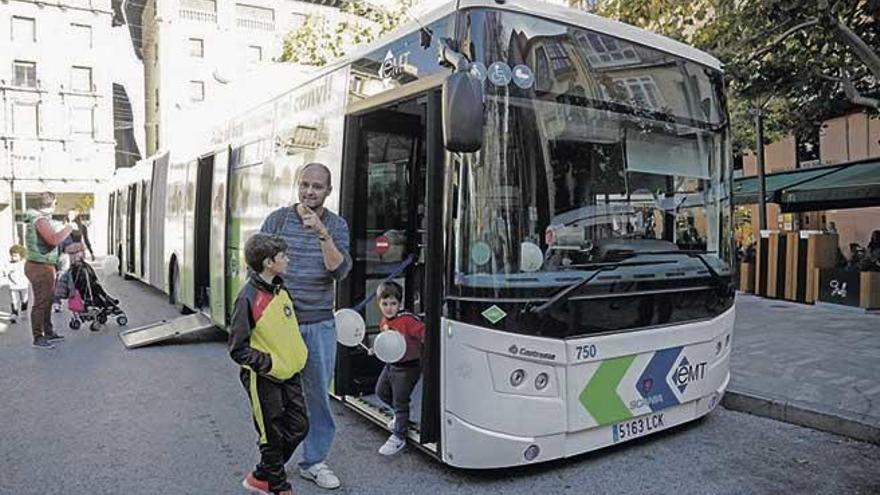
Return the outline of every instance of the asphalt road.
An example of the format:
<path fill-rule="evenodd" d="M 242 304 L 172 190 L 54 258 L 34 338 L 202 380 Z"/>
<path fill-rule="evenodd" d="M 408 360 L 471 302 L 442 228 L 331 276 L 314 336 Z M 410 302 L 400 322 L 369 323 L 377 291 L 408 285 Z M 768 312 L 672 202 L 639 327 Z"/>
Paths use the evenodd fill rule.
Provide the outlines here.
<path fill-rule="evenodd" d="M 227 358 L 224 343 L 205 335 L 185 342 L 126 351 L 118 339 L 115 324 L 99 333 L 66 330 L 63 312 L 56 320 L 69 338 L 52 351 L 32 350 L 26 325 L 0 325 L 0 494 L 239 494 L 241 478 L 256 460 L 256 437 L 234 363 Z M 522 468 L 490 471 L 464 471 L 446 467 L 412 448 L 389 460 L 375 453 L 387 434 L 345 408 L 337 406 L 338 436 L 329 462 L 344 483 L 336 494 L 601 494 L 610 493 L 777 494 L 783 493 L 880 494 L 880 446 L 851 441 L 845 438 L 719 408 L 703 420 L 627 444 L 571 459 Z M 133 326 L 176 314 L 159 294 L 136 283 L 112 279 L 107 285 L 122 299 Z M 299 494 L 327 493 L 293 475 L 294 486 Z"/>

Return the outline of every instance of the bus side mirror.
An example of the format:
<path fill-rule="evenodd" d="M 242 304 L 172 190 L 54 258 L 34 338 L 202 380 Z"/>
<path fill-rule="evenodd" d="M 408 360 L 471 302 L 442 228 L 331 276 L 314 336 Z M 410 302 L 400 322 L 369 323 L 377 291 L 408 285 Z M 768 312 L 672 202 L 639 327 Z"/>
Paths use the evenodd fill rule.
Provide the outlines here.
<path fill-rule="evenodd" d="M 483 141 L 483 95 L 481 82 L 468 71 L 456 71 L 444 81 L 442 89 L 442 119 L 444 146 L 449 152 L 475 152 L 481 149 Z"/>

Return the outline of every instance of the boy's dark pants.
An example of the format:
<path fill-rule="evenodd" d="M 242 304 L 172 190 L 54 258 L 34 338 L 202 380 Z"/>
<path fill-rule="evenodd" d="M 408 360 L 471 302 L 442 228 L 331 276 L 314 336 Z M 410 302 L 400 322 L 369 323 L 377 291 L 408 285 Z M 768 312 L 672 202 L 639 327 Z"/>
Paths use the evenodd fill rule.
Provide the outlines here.
<path fill-rule="evenodd" d="M 410 406 L 411 394 L 421 374 L 421 366 L 418 360 L 402 363 L 386 364 L 379 377 L 376 387 L 376 393 L 382 401 L 392 406 L 395 414 L 395 421 L 393 429 L 394 435 L 401 439 L 405 439 L 410 413 Z"/>
<path fill-rule="evenodd" d="M 239 376 L 249 396 L 255 426 L 260 437 L 259 444 L 261 459 L 254 472 L 255 478 L 269 482 L 270 491 L 277 492 L 291 489 L 286 476 L 285 465 L 308 432 L 308 423 L 299 374 L 283 382 L 274 381 L 243 368 Z"/>

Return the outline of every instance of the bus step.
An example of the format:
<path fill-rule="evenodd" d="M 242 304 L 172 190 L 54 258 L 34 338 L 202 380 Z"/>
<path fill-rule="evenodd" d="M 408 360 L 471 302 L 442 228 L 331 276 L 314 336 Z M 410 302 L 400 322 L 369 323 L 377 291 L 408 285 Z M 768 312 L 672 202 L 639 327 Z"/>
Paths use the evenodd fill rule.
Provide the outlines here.
<path fill-rule="evenodd" d="M 124 345 L 129 349 L 141 347 L 173 339 L 207 329 L 214 326 L 211 318 L 198 312 L 193 314 L 151 324 L 128 330 L 119 334 Z"/>

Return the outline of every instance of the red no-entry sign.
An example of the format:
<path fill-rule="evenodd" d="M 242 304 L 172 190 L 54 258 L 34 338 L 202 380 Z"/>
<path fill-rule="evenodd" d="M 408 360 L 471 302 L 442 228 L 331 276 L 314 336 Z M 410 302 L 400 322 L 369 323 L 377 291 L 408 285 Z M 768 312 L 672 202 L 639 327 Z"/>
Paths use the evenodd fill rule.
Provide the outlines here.
<path fill-rule="evenodd" d="M 375 239 L 374 246 L 374 251 L 380 256 L 384 255 L 388 251 L 389 247 L 389 239 L 385 236 L 379 236 Z"/>

